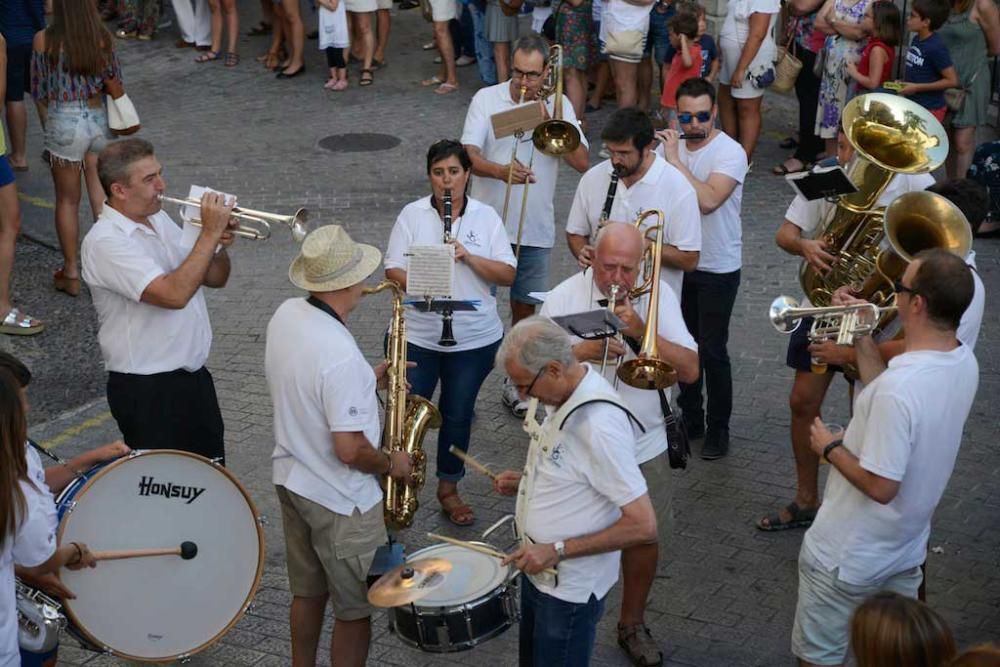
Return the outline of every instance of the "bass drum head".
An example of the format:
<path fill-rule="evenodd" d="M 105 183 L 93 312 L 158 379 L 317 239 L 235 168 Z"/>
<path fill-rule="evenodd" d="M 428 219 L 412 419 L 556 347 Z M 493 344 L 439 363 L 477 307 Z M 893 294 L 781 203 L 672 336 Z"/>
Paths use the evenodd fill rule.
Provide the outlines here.
<path fill-rule="evenodd" d="M 64 601 L 64 608 L 74 628 L 95 646 L 125 658 L 153 662 L 165 662 L 198 652 L 212 644 L 243 616 L 259 584 L 264 564 L 264 540 L 256 509 L 240 482 L 228 471 L 200 456 L 175 450 L 141 451 L 104 467 L 70 497 L 61 499 L 67 506 L 59 527 L 59 543 L 82 542 L 93 551 L 178 547 L 184 541 L 196 543 L 197 555 L 187 561 L 176 555 L 100 561 L 95 569 L 62 570 L 62 580 L 78 598 Z"/>
<path fill-rule="evenodd" d="M 407 558 L 407 562 L 427 558 L 442 558 L 452 563 L 452 569 L 447 575 L 443 584 L 413 604 L 418 608 L 433 607 L 449 607 L 471 602 L 489 594 L 507 580 L 510 567 L 501 565 L 501 559 L 454 545 L 448 544 L 438 544 L 417 551 Z M 476 542 L 483 546 L 490 546 Z"/>

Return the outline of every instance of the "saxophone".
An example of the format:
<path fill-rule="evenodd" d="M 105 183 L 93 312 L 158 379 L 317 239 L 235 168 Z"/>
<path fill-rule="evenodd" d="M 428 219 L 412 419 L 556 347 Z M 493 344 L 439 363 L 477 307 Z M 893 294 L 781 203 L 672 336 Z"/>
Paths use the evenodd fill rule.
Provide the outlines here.
<path fill-rule="evenodd" d="M 427 428 L 440 428 L 441 416 L 436 407 L 425 398 L 407 393 L 406 374 L 407 359 L 403 291 L 395 281 L 385 280 L 372 288 L 365 288 L 362 294 L 369 295 L 391 289 L 393 300 L 392 317 L 388 334 L 387 357 L 388 389 L 386 403 L 386 419 L 383 438 L 389 452 L 406 451 L 411 457 L 413 471 L 410 480 L 403 482 L 388 476 L 383 480 L 384 500 L 384 516 L 387 527 L 398 530 L 412 525 L 418 505 L 417 496 L 425 481 L 426 456 L 422 449 L 422 442 Z"/>

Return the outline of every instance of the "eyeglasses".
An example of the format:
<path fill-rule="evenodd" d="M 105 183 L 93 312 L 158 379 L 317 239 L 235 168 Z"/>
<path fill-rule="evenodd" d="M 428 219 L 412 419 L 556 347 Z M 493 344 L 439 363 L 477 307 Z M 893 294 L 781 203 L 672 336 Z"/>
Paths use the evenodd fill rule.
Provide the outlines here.
<path fill-rule="evenodd" d="M 702 123 L 708 122 L 711 118 L 711 111 L 700 111 L 695 113 L 685 112 L 681 112 L 677 113 L 677 118 L 680 123 L 685 124 L 690 124 L 694 118 L 699 122 Z"/>
<path fill-rule="evenodd" d="M 532 390 L 535 385 L 545 371 L 548 366 L 542 366 L 536 374 L 530 384 L 526 388 L 524 392 L 526 396 L 530 396 Z M 519 390 L 524 386 L 522 385 L 514 384 L 515 388 Z"/>
<path fill-rule="evenodd" d="M 894 291 L 898 294 L 904 293 L 908 293 L 914 296 L 920 295 L 919 292 L 912 288 L 904 285 L 900 280 L 896 280 L 893 284 Z"/>
<path fill-rule="evenodd" d="M 513 78 L 518 79 L 524 79 L 530 82 L 535 82 L 542 78 L 544 72 L 531 71 L 527 73 L 516 68 L 513 68 Z"/>

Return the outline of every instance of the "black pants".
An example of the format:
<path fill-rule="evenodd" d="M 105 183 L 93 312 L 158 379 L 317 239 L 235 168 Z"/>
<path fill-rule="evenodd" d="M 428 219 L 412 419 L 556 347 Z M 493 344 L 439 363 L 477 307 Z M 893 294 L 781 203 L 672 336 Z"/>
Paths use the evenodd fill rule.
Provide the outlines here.
<path fill-rule="evenodd" d="M 110 410 L 120 429 L 128 446 L 134 449 L 177 449 L 224 461 L 224 426 L 212 378 L 206 367 L 194 372 L 181 370 L 149 375 L 128 374 L 113 372 L 109 373 L 107 393 Z"/>
<path fill-rule="evenodd" d="M 731 273 L 717 274 L 700 271 L 685 274 L 682 291 L 681 307 L 686 326 L 699 346 L 699 358 L 702 371 L 697 382 L 690 384 L 681 384 L 678 402 L 686 422 L 697 422 L 704 417 L 709 430 L 728 429 L 732 406 L 732 378 L 730 361 L 727 348 L 729 323 L 740 281 L 740 270 Z M 702 386 L 704 382 L 707 395 L 707 410 L 703 411 Z"/>
<path fill-rule="evenodd" d="M 794 154 L 795 158 L 803 162 L 813 162 L 825 149 L 825 141 L 815 134 L 815 126 L 821 80 L 813 72 L 817 54 L 802 48 L 796 48 L 796 55 L 802 62 L 803 66 L 795 83 L 795 90 L 799 105 L 799 144 Z"/>

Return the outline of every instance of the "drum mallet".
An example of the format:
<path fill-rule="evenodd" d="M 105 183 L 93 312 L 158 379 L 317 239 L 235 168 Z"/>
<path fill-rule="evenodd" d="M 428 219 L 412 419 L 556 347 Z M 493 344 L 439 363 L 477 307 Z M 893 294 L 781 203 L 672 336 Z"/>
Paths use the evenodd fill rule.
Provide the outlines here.
<path fill-rule="evenodd" d="M 427 536 L 432 539 L 440 540 L 447 543 L 501 559 L 507 558 L 508 554 L 502 552 L 482 545 L 429 532 L 428 531 Z M 546 568 L 543 573 L 555 576 L 557 572 L 555 568 Z"/>
<path fill-rule="evenodd" d="M 461 450 L 454 445 L 450 445 L 449 452 L 478 471 L 484 474 L 496 482 L 497 476 L 490 469 L 471 456 Z"/>
<path fill-rule="evenodd" d="M 120 550 L 97 551 L 91 552 L 96 561 L 111 560 L 116 560 L 147 557 L 162 556 L 179 556 L 184 560 L 191 560 L 197 555 L 198 549 L 196 543 L 189 541 L 183 541 L 179 547 L 171 548 L 155 548 Z"/>

